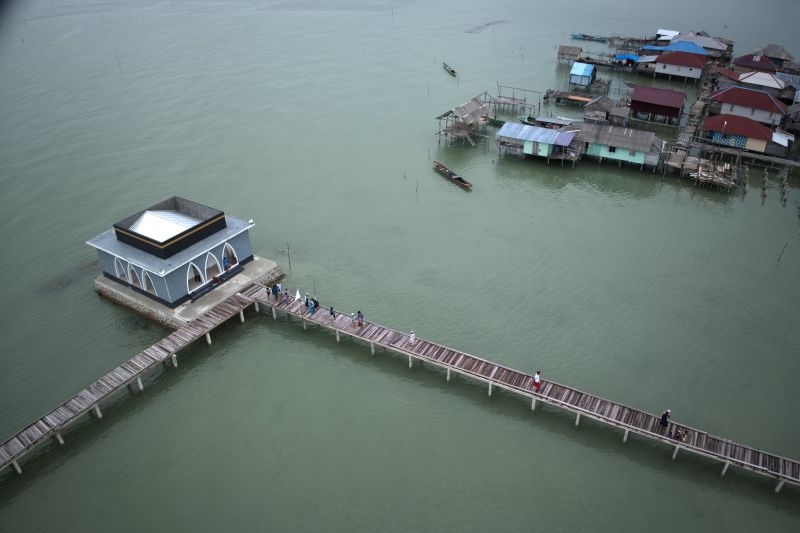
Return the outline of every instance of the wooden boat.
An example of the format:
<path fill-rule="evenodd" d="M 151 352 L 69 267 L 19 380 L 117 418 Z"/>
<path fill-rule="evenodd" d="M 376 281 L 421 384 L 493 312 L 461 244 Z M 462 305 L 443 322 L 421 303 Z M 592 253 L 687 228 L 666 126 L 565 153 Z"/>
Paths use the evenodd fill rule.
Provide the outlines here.
<path fill-rule="evenodd" d="M 443 62 L 442 65 L 445 71 L 449 73 L 451 76 L 456 77 L 457 74 L 455 69 L 447 64 Z"/>
<path fill-rule="evenodd" d="M 471 189 L 473 183 L 471 183 L 455 173 L 439 162 L 433 160 L 433 165 L 434 169 L 444 177 L 449 180 L 465 189 Z"/>
<path fill-rule="evenodd" d="M 535 121 L 535 117 L 529 116 L 517 116 L 518 120 L 523 124 L 535 126 L 536 125 Z"/>
<path fill-rule="evenodd" d="M 505 124 L 505 120 L 499 119 L 495 117 L 488 117 L 487 122 L 491 125 L 497 127 L 501 127 Z"/>
<path fill-rule="evenodd" d="M 584 34 L 572 33 L 572 39 L 589 41 L 607 43 L 609 39 L 608 37 L 588 35 L 589 34 Z"/>

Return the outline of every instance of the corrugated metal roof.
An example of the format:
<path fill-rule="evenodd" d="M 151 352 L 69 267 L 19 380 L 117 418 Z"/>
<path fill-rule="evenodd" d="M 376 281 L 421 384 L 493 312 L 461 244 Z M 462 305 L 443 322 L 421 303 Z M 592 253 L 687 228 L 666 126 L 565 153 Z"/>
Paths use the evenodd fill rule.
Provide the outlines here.
<path fill-rule="evenodd" d="M 679 52 L 669 52 L 659 56 L 656 60 L 657 63 L 662 64 L 666 64 L 704 69 L 706 61 L 703 57 L 693 53 L 683 52 L 677 51 Z"/>
<path fill-rule="evenodd" d="M 594 65 L 577 62 L 575 62 L 571 68 L 570 75 L 583 76 L 591 76 L 592 73 L 595 67 Z"/>
<path fill-rule="evenodd" d="M 471 124 L 477 120 L 482 116 L 488 113 L 489 105 L 482 103 L 478 98 L 474 98 L 452 109 L 453 113 L 463 122 L 467 124 Z"/>
<path fill-rule="evenodd" d="M 768 141 L 772 140 L 772 130 L 765 126 L 751 119 L 735 115 L 725 114 L 712 116 L 706 119 L 703 124 L 702 129 L 706 131 L 713 131 L 720 132 L 726 135 L 737 135 L 745 137 Z"/>
<path fill-rule="evenodd" d="M 527 125 L 519 123 L 506 122 L 497 133 L 497 137 L 505 137 L 522 141 L 528 141 L 561 146 L 568 146 L 576 135 L 576 131 L 563 131 Z"/>
<path fill-rule="evenodd" d="M 767 92 L 755 89 L 740 87 L 731 87 L 712 94 L 709 98 L 716 102 L 732 104 L 750 108 L 786 114 L 786 105 L 779 101 L 773 96 Z"/>
<path fill-rule="evenodd" d="M 583 123 L 581 127 L 578 137 L 581 141 L 615 147 L 629 150 L 648 153 L 653 150 L 654 145 L 661 146 L 661 140 L 652 132 L 623 127 L 612 126 L 601 124 Z"/>
<path fill-rule="evenodd" d="M 766 87 L 782 90 L 786 87 L 786 82 L 782 79 L 778 78 L 776 74 L 764 72 L 746 72 L 739 75 L 738 80 L 741 83 Z"/>
<path fill-rule="evenodd" d="M 653 51 L 675 52 L 677 51 L 691 53 L 705 56 L 709 53 L 701 46 L 691 41 L 677 41 L 664 46 L 648 45 L 642 46 L 640 50 Z"/>
<path fill-rule="evenodd" d="M 634 54 L 618 54 L 613 57 L 617 61 L 625 60 L 629 60 L 637 62 L 639 61 L 639 56 Z"/>
<path fill-rule="evenodd" d="M 659 28 L 656 33 L 656 34 L 659 38 L 664 37 L 668 39 L 671 39 L 676 36 L 680 34 L 680 32 L 678 31 L 665 29 L 661 29 Z"/>
<path fill-rule="evenodd" d="M 582 51 L 582 48 L 573 46 L 565 45 L 559 45 L 558 54 L 571 57 L 578 58 Z"/>
<path fill-rule="evenodd" d="M 775 72 L 777 71 L 777 67 L 770 59 L 762 55 L 748 54 L 735 58 L 733 62 L 734 65 L 747 68 L 758 69 L 764 71 Z"/>
<path fill-rule="evenodd" d="M 787 84 L 800 91 L 800 75 L 796 75 L 790 74 L 783 72 L 777 72 L 774 76 Z"/>
<path fill-rule="evenodd" d="M 700 35 L 694 32 L 686 32 L 688 33 L 681 34 L 673 38 L 672 42 L 688 41 L 693 42 L 706 49 L 725 51 L 727 47 L 722 42 L 715 38 L 707 36 Z"/>
<path fill-rule="evenodd" d="M 685 92 L 646 86 L 636 85 L 631 100 L 632 102 L 637 101 L 672 108 L 682 108 L 686 97 Z"/>

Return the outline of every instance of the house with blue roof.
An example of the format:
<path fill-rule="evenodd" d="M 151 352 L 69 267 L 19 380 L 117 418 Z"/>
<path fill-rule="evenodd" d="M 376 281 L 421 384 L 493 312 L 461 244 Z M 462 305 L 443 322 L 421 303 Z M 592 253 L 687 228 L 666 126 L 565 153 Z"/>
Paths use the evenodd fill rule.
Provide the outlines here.
<path fill-rule="evenodd" d="M 496 142 L 501 154 L 511 153 L 523 157 L 527 155 L 546 158 L 548 162 L 552 159 L 576 161 L 580 155 L 579 145 L 575 141 L 578 128 L 570 126 L 571 130 L 563 129 L 556 130 L 518 123 L 506 122 L 496 134 Z"/>
<path fill-rule="evenodd" d="M 596 69 L 594 65 L 579 62 L 575 62 L 572 67 L 570 72 L 569 83 L 571 86 L 588 87 L 595 81 L 596 75 Z"/>

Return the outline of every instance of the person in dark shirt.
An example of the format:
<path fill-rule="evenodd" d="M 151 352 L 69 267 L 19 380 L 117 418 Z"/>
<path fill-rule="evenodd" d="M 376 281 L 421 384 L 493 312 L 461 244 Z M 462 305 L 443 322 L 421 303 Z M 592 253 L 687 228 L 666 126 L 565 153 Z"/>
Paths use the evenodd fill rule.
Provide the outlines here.
<path fill-rule="evenodd" d="M 661 415 L 660 424 L 661 426 L 666 428 L 668 426 L 671 413 L 670 409 L 668 409 L 664 411 L 665 412 Z"/>

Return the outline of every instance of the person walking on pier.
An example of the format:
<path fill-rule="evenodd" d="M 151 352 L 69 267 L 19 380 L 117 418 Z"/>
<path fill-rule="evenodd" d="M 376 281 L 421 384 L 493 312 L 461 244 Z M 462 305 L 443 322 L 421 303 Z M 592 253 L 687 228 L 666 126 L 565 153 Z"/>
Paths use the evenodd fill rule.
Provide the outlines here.
<path fill-rule="evenodd" d="M 277 303 L 280 293 L 280 289 L 278 284 L 277 284 L 272 287 L 272 292 L 275 300 Z"/>
<path fill-rule="evenodd" d="M 307 309 L 309 306 L 309 300 L 308 293 L 305 293 L 304 304 Z"/>
<path fill-rule="evenodd" d="M 355 313 L 351 313 L 350 317 L 351 319 L 351 326 L 354 327 L 355 327 L 356 323 L 356 318 Z"/>
<path fill-rule="evenodd" d="M 357 313 L 357 324 L 359 327 L 363 326 L 363 315 L 361 311 L 359 310 Z"/>
<path fill-rule="evenodd" d="M 315 300 L 311 299 L 309 303 L 309 311 L 312 316 L 315 312 L 316 311 Z"/>
<path fill-rule="evenodd" d="M 534 377 L 533 385 L 534 385 L 535 390 L 537 393 L 540 391 L 541 385 L 541 376 L 540 378 L 541 371 L 536 371 Z"/>
<path fill-rule="evenodd" d="M 413 347 L 415 343 L 416 339 L 415 331 L 411 330 L 409 339 L 410 341 L 410 346 Z"/>
<path fill-rule="evenodd" d="M 336 317 L 335 315 L 335 311 L 333 306 L 330 306 L 329 309 L 329 314 L 331 322 L 332 324 L 335 319 Z"/>
<path fill-rule="evenodd" d="M 671 415 L 671 413 L 670 409 L 666 409 L 661 416 L 660 421 L 660 425 L 665 428 L 667 428 L 669 424 L 669 419 Z"/>
<path fill-rule="evenodd" d="M 283 303 L 288 303 L 289 299 L 289 296 L 288 289 L 284 289 L 283 294 Z"/>

